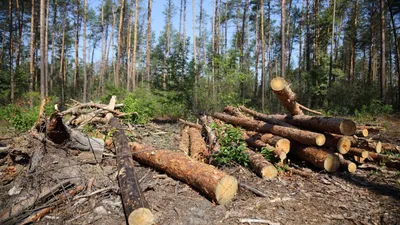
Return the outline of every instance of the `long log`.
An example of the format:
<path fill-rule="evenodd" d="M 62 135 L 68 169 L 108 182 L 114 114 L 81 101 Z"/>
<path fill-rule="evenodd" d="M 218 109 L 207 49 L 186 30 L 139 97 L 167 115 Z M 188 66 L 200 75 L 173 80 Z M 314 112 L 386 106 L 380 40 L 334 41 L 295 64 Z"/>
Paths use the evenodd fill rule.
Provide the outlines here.
<path fill-rule="evenodd" d="M 381 143 L 382 150 L 383 150 L 387 152 L 392 152 L 398 154 L 400 154 L 400 146 L 390 143 Z"/>
<path fill-rule="evenodd" d="M 263 121 L 268 123 L 277 125 L 287 127 L 296 128 L 298 128 L 288 123 L 278 119 L 269 117 L 268 115 L 261 113 L 258 112 L 245 107 L 246 106 L 239 106 L 240 109 L 246 113 L 252 115 L 255 119 Z"/>
<path fill-rule="evenodd" d="M 362 158 L 366 158 L 368 157 L 370 152 L 367 151 L 363 149 L 355 148 L 350 148 L 349 152 L 347 152 L 351 155 L 357 156 Z"/>
<path fill-rule="evenodd" d="M 299 158 L 308 162 L 321 169 L 323 169 L 329 172 L 335 172 L 340 166 L 340 160 L 338 156 L 333 154 L 328 150 L 327 149 L 319 148 L 311 146 L 306 146 L 299 144 L 298 144 L 294 146 L 294 152 Z"/>
<path fill-rule="evenodd" d="M 355 131 L 355 135 L 359 137 L 368 137 L 369 133 L 368 129 L 358 129 Z"/>
<path fill-rule="evenodd" d="M 238 188 L 238 183 L 236 178 L 225 173 L 210 165 L 200 162 L 189 157 L 183 153 L 169 150 L 162 150 L 144 151 L 145 147 L 143 148 L 136 145 L 133 149 L 133 158 L 140 163 L 151 167 L 166 173 L 170 176 L 183 182 L 195 188 L 203 194 L 217 203 L 222 205 L 230 202 L 237 192 Z"/>
<path fill-rule="evenodd" d="M 348 137 L 344 136 L 327 133 L 325 133 L 326 141 L 324 145 L 324 147 L 332 147 L 336 149 L 340 154 L 347 154 L 351 147 L 351 142 Z"/>
<path fill-rule="evenodd" d="M 224 108 L 224 112 L 234 116 L 246 118 L 248 116 L 244 115 L 240 110 L 239 112 L 239 109 L 232 106 L 227 106 L 225 107 Z"/>
<path fill-rule="evenodd" d="M 368 139 L 364 138 L 359 138 L 355 136 L 349 137 L 351 136 L 347 137 L 350 141 L 352 146 L 359 148 L 365 149 L 371 151 L 375 151 L 373 152 L 380 153 L 382 150 L 382 144 L 379 140 L 378 142 Z"/>
<path fill-rule="evenodd" d="M 280 77 L 275 77 L 277 78 L 272 79 L 270 84 L 271 88 L 273 91 L 277 96 L 281 102 L 289 112 L 293 115 L 302 115 L 304 114 L 299 105 L 296 101 L 296 97 L 295 93 L 291 90 L 290 85 L 285 79 Z"/>
<path fill-rule="evenodd" d="M 201 135 L 201 133 L 198 129 L 191 127 L 189 129 L 190 150 L 189 154 L 191 158 L 195 159 L 199 161 L 204 162 L 209 155 L 209 153 L 207 149 L 206 144 L 204 140 Z"/>
<path fill-rule="evenodd" d="M 118 119 L 112 118 L 110 121 L 110 126 L 116 130 L 113 134 L 113 140 L 117 157 L 118 180 L 120 188 L 121 197 L 124 209 L 126 220 L 129 225 L 138 224 L 145 225 L 153 223 L 154 219 L 153 215 L 149 209 L 148 204 L 140 188 L 139 183 L 137 179 L 135 171 L 134 162 L 131 156 L 131 151 L 128 145 L 128 140 L 124 132 L 119 123 Z"/>
<path fill-rule="evenodd" d="M 272 125 L 261 121 L 257 121 L 245 118 L 235 117 L 221 113 L 214 113 L 213 116 L 219 119 L 232 124 L 236 125 L 241 126 L 247 129 L 263 133 L 270 133 L 274 134 L 294 140 L 304 144 L 322 146 L 325 142 L 325 136 L 322 134 L 309 131 L 302 130 L 286 127 L 276 125 Z"/>
<path fill-rule="evenodd" d="M 357 129 L 364 130 L 362 129 L 367 129 L 369 133 L 376 134 L 382 132 L 384 132 L 386 129 L 382 126 L 378 125 L 378 126 L 373 125 L 375 126 L 361 125 L 363 126 L 357 126 Z"/>
<path fill-rule="evenodd" d="M 251 149 L 246 149 L 246 153 L 249 154 L 249 165 L 252 170 L 259 176 L 264 179 L 270 179 L 276 177 L 278 173 L 276 168 L 269 162 L 265 159 L 263 155 L 250 150 Z"/>
<path fill-rule="evenodd" d="M 248 146 L 251 147 L 260 149 L 264 147 L 266 147 L 271 150 L 272 150 L 275 156 L 277 158 L 281 161 L 285 160 L 287 158 L 287 154 L 283 150 L 279 149 L 273 147 L 258 139 L 257 134 L 253 135 L 250 137 L 246 132 L 242 132 L 243 137 L 247 143 Z M 272 149 L 270 148 L 272 147 Z"/>
<path fill-rule="evenodd" d="M 396 157 L 387 155 L 385 155 L 371 152 L 370 151 L 367 159 L 384 164 L 386 167 L 393 168 L 400 170 L 400 157 Z"/>

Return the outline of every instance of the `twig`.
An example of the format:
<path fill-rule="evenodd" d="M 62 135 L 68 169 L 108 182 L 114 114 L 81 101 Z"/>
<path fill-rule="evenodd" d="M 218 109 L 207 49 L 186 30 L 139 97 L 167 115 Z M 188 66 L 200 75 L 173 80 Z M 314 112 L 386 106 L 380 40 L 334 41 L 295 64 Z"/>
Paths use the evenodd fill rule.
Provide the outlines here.
<path fill-rule="evenodd" d="M 49 207 L 45 208 L 41 210 L 30 216 L 21 222 L 19 225 L 23 225 L 33 223 L 39 221 L 41 217 L 42 218 L 45 215 L 49 213 L 50 213 L 53 208 L 54 207 Z"/>
<path fill-rule="evenodd" d="M 90 197 L 99 193 L 106 192 L 112 190 L 118 190 L 118 187 L 105 187 L 107 188 L 100 189 L 93 192 L 89 194 L 82 195 L 74 197 L 73 200 L 81 199 L 82 198 L 86 198 Z"/>
<path fill-rule="evenodd" d="M 310 109 L 304 106 L 297 102 L 297 104 L 300 106 L 298 107 L 304 110 L 318 115 L 322 115 L 322 113 L 318 111 Z"/>
<path fill-rule="evenodd" d="M 267 197 L 270 197 L 266 194 L 254 188 L 249 186 L 246 184 L 240 182 L 239 185 L 241 187 L 251 191 L 252 192 L 257 195 L 261 197 L 269 198 Z"/>
<path fill-rule="evenodd" d="M 259 219 L 255 219 L 246 218 L 242 219 L 239 219 L 240 223 L 250 223 L 248 224 L 255 223 L 262 223 L 272 225 L 280 225 L 280 223 L 276 223 L 269 220 Z"/>

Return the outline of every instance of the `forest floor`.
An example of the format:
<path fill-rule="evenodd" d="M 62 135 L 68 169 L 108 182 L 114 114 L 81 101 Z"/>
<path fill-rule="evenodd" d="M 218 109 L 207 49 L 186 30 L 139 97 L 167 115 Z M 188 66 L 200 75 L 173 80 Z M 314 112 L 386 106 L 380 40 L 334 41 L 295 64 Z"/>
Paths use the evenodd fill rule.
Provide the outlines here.
<path fill-rule="evenodd" d="M 373 169 L 359 169 L 353 174 L 342 172 L 330 174 L 300 162 L 291 161 L 290 165 L 312 175 L 308 177 L 281 172 L 277 179 L 270 180 L 262 180 L 247 169 L 239 166 L 222 169 L 236 177 L 239 181 L 265 193 L 269 198 L 259 197 L 246 189 L 240 188 L 236 196 L 231 203 L 222 206 L 216 205 L 187 185 L 152 169 L 136 163 L 136 169 L 138 180 L 158 224 L 180 224 L 184 225 L 205 224 L 245 224 L 242 219 L 258 219 L 269 220 L 271 224 L 342 224 L 400 224 L 400 172 L 380 167 Z M 118 183 L 116 179 L 116 159 L 110 154 L 98 165 L 81 162 L 74 152 L 47 144 L 47 152 L 35 172 L 29 174 L 27 161 L 19 160 L 19 164 L 14 164 L 15 171 L 7 171 L 5 166 L 0 166 L 0 212 L 8 208 L 33 191 L 52 186 L 65 180 L 85 185 L 92 176 L 95 180 L 92 191 L 108 187 L 115 187 L 115 189 L 92 196 L 86 202 L 66 201 L 36 224 L 126 224 L 121 201 L 117 191 Z M 126 135 L 130 137 L 136 136 L 135 140 L 141 143 L 167 149 L 178 149 L 180 130 L 179 124 L 159 124 L 151 123 L 144 126 L 134 126 L 134 133 Z M 44 145 L 40 141 L 28 133 L 8 138 L 9 134 L 1 134 L 0 145 L 6 145 L 27 154 Z M 393 143 L 400 144 L 400 118 L 393 116 L 377 120 L 388 122 L 387 133 L 380 138 L 388 139 Z M 21 190 L 19 194 L 9 195 L 9 190 L 15 187 Z M 31 214 L 29 210 L 25 214 Z"/>

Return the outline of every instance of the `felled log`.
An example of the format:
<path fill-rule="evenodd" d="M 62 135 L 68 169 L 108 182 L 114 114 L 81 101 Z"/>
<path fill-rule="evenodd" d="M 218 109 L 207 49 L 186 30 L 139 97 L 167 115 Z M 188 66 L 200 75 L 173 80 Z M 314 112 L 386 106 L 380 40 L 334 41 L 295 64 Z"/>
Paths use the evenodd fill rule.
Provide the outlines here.
<path fill-rule="evenodd" d="M 276 177 L 278 173 L 276 169 L 271 163 L 266 160 L 265 159 L 263 155 L 255 152 L 249 149 L 246 149 L 245 153 L 249 154 L 249 165 L 252 170 L 253 171 L 259 176 L 264 179 L 270 179 Z"/>
<path fill-rule="evenodd" d="M 356 155 L 353 155 L 353 157 L 354 161 L 360 164 L 363 164 L 365 161 L 367 159 Z"/>
<path fill-rule="evenodd" d="M 181 138 L 179 146 L 179 149 L 187 154 L 189 154 L 189 133 L 188 135 L 189 128 L 190 127 L 186 126 L 182 129 L 181 134 Z"/>
<path fill-rule="evenodd" d="M 329 150 L 321 148 L 319 148 L 311 146 L 306 146 L 299 144 L 297 144 L 292 147 L 294 147 L 294 151 L 293 152 L 301 159 L 306 161 L 307 162 L 312 164 L 318 168 L 323 169 L 329 172 L 335 172 L 340 166 L 340 160 L 338 156 L 334 154 L 332 154 Z"/>
<path fill-rule="evenodd" d="M 240 117 L 244 117 L 244 118 L 248 116 L 244 115 L 241 111 L 240 112 L 238 108 L 231 106 L 227 106 L 225 107 L 224 108 L 224 112 L 234 116 Z"/>
<path fill-rule="evenodd" d="M 363 125 L 361 126 L 357 126 L 357 129 L 361 130 L 366 129 L 367 129 L 369 133 L 377 134 L 381 132 L 384 132 L 386 130 L 383 126 L 377 125 L 373 125 L 371 126 L 367 125 Z"/>
<path fill-rule="evenodd" d="M 192 123 L 184 120 L 183 119 L 179 119 L 179 122 L 190 127 L 191 127 L 201 130 L 202 128 L 203 127 L 199 124 Z"/>
<path fill-rule="evenodd" d="M 274 118 L 269 117 L 268 115 L 264 114 L 258 112 L 245 107 L 246 106 L 239 106 L 240 109 L 246 113 L 252 115 L 255 119 L 263 121 L 268 123 L 277 125 L 287 127 L 296 128 L 298 128 L 281 120 Z"/>
<path fill-rule="evenodd" d="M 309 131 L 302 130 L 286 127 L 276 125 L 272 125 L 261 121 L 257 121 L 245 118 L 235 117 L 221 113 L 216 113 L 212 114 L 215 117 L 226 122 L 236 125 L 241 126 L 247 129 L 263 133 L 270 133 L 274 134 L 294 140 L 304 144 L 322 146 L 325 142 L 325 136 L 322 134 Z"/>
<path fill-rule="evenodd" d="M 199 130 L 195 128 L 191 127 L 189 129 L 190 150 L 189 154 L 191 158 L 195 159 L 199 161 L 204 162 L 209 155 L 204 139 L 203 139 Z"/>
<path fill-rule="evenodd" d="M 210 126 L 212 122 L 212 118 L 210 121 L 208 120 L 206 115 L 202 115 L 198 117 L 201 121 L 203 125 L 203 131 L 207 132 L 206 133 L 208 146 L 208 150 L 210 153 L 211 154 L 215 154 L 219 152 L 220 152 L 221 147 L 220 146 L 214 131 Z"/>
<path fill-rule="evenodd" d="M 400 146 L 390 143 L 381 143 L 382 150 L 383 150 L 387 152 L 392 152 L 398 154 L 400 154 Z"/>
<path fill-rule="evenodd" d="M 370 152 L 362 149 L 356 148 L 350 148 L 349 152 L 347 152 L 351 155 L 354 155 L 362 158 L 366 158 L 368 157 Z"/>
<path fill-rule="evenodd" d="M 359 148 L 365 149 L 371 151 L 373 151 L 379 153 L 382 151 L 382 145 L 380 141 L 377 142 L 369 139 L 363 138 L 359 138 L 355 136 L 348 136 L 350 137 L 346 137 L 350 140 L 352 146 Z"/>
<path fill-rule="evenodd" d="M 159 150 L 145 151 L 137 145 L 133 147 L 133 158 L 140 163 L 166 173 L 170 176 L 183 182 L 195 188 L 203 194 L 217 203 L 222 205 L 230 202 L 235 195 L 238 189 L 238 182 L 235 178 L 219 170 L 213 166 L 200 162 L 191 158 L 183 153 L 169 150 Z"/>
<path fill-rule="evenodd" d="M 397 157 L 386 155 L 370 152 L 369 153 L 367 159 L 374 161 L 374 162 L 378 162 L 385 165 L 386 167 L 393 168 L 400 170 L 400 157 Z"/>
<path fill-rule="evenodd" d="M 124 209 L 126 219 L 127 223 L 131 225 L 142 224 L 152 224 L 154 220 L 154 216 L 149 209 L 148 204 L 140 188 L 139 183 L 137 179 L 135 171 L 134 162 L 131 156 L 131 150 L 128 145 L 128 140 L 124 132 L 119 123 L 118 119 L 112 118 L 110 122 L 110 126 L 116 130 L 113 134 L 113 140 L 117 157 L 118 181 L 120 188 L 121 197 Z"/>
<path fill-rule="evenodd" d="M 347 172 L 354 173 L 356 171 L 357 167 L 357 165 L 349 160 L 344 159 L 343 155 L 339 153 L 337 153 L 335 154 L 339 157 L 340 161 L 340 167 L 344 170 L 349 171 Z"/>
<path fill-rule="evenodd" d="M 257 134 L 254 135 L 250 137 L 246 132 L 242 132 L 244 138 L 248 146 L 251 147 L 260 149 L 265 147 L 269 149 L 274 153 L 275 157 L 281 161 L 285 160 L 287 156 L 286 152 L 283 151 L 283 150 L 275 148 L 269 145 L 258 139 Z"/>
<path fill-rule="evenodd" d="M 330 148 L 331 147 L 335 148 L 339 153 L 343 154 L 347 154 L 351 146 L 351 142 L 347 136 L 335 135 L 336 134 L 325 133 L 326 141 L 324 145 L 324 147 Z"/>
<path fill-rule="evenodd" d="M 368 129 L 358 129 L 355 131 L 355 135 L 359 137 L 368 137 L 369 133 Z"/>
<path fill-rule="evenodd" d="M 284 78 L 280 77 L 275 77 L 277 78 L 272 79 L 270 84 L 271 88 L 273 91 L 277 96 L 281 102 L 289 112 L 293 115 L 302 115 L 304 114 L 299 105 L 296 101 L 296 94 L 291 90 L 290 85 Z"/>
<path fill-rule="evenodd" d="M 289 116 L 285 115 L 281 115 L 275 114 L 277 115 L 265 115 L 264 118 L 279 120 L 298 127 L 313 130 L 324 132 L 328 132 L 338 134 L 348 135 L 352 135 L 356 132 L 356 127 L 355 123 L 351 120 L 342 118 L 324 117 L 316 116 L 301 115 Z"/>
<path fill-rule="evenodd" d="M 290 149 L 290 141 L 287 139 L 277 135 L 274 135 L 269 133 L 265 133 L 260 136 L 260 140 L 265 143 L 271 145 L 277 149 L 280 150 L 284 151 L 285 153 L 289 153 Z"/>

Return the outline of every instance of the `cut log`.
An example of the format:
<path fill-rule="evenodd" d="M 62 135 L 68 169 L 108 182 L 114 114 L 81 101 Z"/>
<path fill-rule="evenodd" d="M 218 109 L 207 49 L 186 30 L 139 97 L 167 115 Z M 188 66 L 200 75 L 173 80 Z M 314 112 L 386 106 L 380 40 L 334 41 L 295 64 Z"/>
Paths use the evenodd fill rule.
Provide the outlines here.
<path fill-rule="evenodd" d="M 365 161 L 367 159 L 356 155 L 353 155 L 353 157 L 354 161 L 360 164 L 363 164 Z"/>
<path fill-rule="evenodd" d="M 304 144 L 322 146 L 325 142 L 325 136 L 322 134 L 309 131 L 302 130 L 270 124 L 245 118 L 235 117 L 221 113 L 214 113 L 213 116 L 219 119 L 237 126 L 241 126 L 247 129 L 263 133 L 270 133 L 282 136 L 299 142 Z"/>
<path fill-rule="evenodd" d="M 265 143 L 271 145 L 277 149 L 280 150 L 284 151 L 285 153 L 289 153 L 290 149 L 290 141 L 287 139 L 277 135 L 274 135 L 269 133 L 265 133 L 261 135 L 260 140 Z"/>
<path fill-rule="evenodd" d="M 351 141 L 345 136 L 338 135 L 327 133 L 325 133 L 326 141 L 324 145 L 324 147 L 332 147 L 336 149 L 340 154 L 347 154 L 351 147 Z"/>
<path fill-rule="evenodd" d="M 349 152 L 347 152 L 351 155 L 354 155 L 362 158 L 366 158 L 368 157 L 370 152 L 367 151 L 362 149 L 356 148 L 350 148 Z"/>
<path fill-rule="evenodd" d="M 397 157 L 380 154 L 371 152 L 370 151 L 367 159 L 376 162 L 378 162 L 385 165 L 386 167 L 393 168 L 400 170 L 400 157 Z"/>
<path fill-rule="evenodd" d="M 355 133 L 356 136 L 361 137 L 368 137 L 369 134 L 368 129 L 357 129 Z"/>
<path fill-rule="evenodd" d="M 390 143 L 381 143 L 382 150 L 383 150 L 387 152 L 391 152 L 396 154 L 400 154 L 400 146 Z"/>
<path fill-rule="evenodd" d="M 258 112 L 245 107 L 246 106 L 239 106 L 240 109 L 246 113 L 252 115 L 255 119 L 263 121 L 268 123 L 277 125 L 281 126 L 294 128 L 298 129 L 298 128 L 290 124 L 278 119 L 269 117 L 268 115 L 264 114 Z"/>
<path fill-rule="evenodd" d="M 210 127 L 213 122 L 211 117 L 211 120 L 208 120 L 206 115 L 200 115 L 199 118 L 203 125 L 203 131 L 207 132 L 206 133 L 208 146 L 208 153 L 209 151 L 211 155 L 219 153 L 221 148 L 216 136 L 216 135 L 213 129 Z"/>
<path fill-rule="evenodd" d="M 335 172 L 340 166 L 340 160 L 338 156 L 333 154 L 328 150 L 327 149 L 319 148 L 311 146 L 305 146 L 300 144 L 296 144 L 294 147 L 294 153 L 301 159 L 306 161 L 307 162 L 312 164 L 318 168 L 323 169 L 329 172 Z"/>
<path fill-rule="evenodd" d="M 237 192 L 238 188 L 238 182 L 235 178 L 225 173 L 210 165 L 202 163 L 189 157 L 183 153 L 169 150 L 164 150 L 142 151 L 147 147 L 139 147 L 136 145 L 133 149 L 133 158 L 140 163 L 166 173 L 170 176 L 183 182 L 195 188 L 203 194 L 217 203 L 222 205 L 230 202 Z"/>
<path fill-rule="evenodd" d="M 179 149 L 188 155 L 189 153 L 189 133 L 188 135 L 189 128 L 188 126 L 184 126 L 181 132 L 181 138 L 179 146 Z"/>
<path fill-rule="evenodd" d="M 126 220 L 129 225 L 138 224 L 152 224 L 154 221 L 154 217 L 149 209 L 148 204 L 140 188 L 139 183 L 137 179 L 135 171 L 134 162 L 131 156 L 131 150 L 128 144 L 128 140 L 117 118 L 112 118 L 110 122 L 110 126 L 116 130 L 113 134 L 113 140 L 117 157 L 118 181 L 120 188 L 121 197 L 124 209 Z"/>
<path fill-rule="evenodd" d="M 276 177 L 278 173 L 276 168 L 269 162 L 265 159 L 263 155 L 250 150 L 251 149 L 246 149 L 246 153 L 249 154 L 249 165 L 252 170 L 259 176 L 264 179 L 270 179 Z"/>
<path fill-rule="evenodd" d="M 247 116 L 242 113 L 239 109 L 232 106 L 227 106 L 225 107 L 224 108 L 224 112 L 234 116 L 246 118 Z"/>
<path fill-rule="evenodd" d="M 361 130 L 366 129 L 367 129 L 369 133 L 373 134 L 377 134 L 383 132 L 387 131 L 386 130 L 383 126 L 370 126 L 367 125 L 363 126 L 357 126 L 357 129 Z"/>
<path fill-rule="evenodd" d="M 338 134 L 349 135 L 353 135 L 356 130 L 356 124 L 352 120 L 341 118 L 323 117 L 315 116 L 301 115 L 289 116 L 285 115 L 281 115 L 275 114 L 277 115 L 264 115 L 263 118 L 279 120 L 297 127 L 318 131 Z"/>
<path fill-rule="evenodd" d="M 338 153 L 338 154 L 335 155 L 339 156 L 341 166 L 340 164 L 340 166 L 342 169 L 348 171 L 350 173 L 354 173 L 356 171 L 357 167 L 357 165 L 349 160 L 344 159 L 343 155 Z"/>
<path fill-rule="evenodd" d="M 274 152 L 275 157 L 281 161 L 285 160 L 287 156 L 287 153 L 280 149 L 278 149 L 270 145 L 269 145 L 258 139 L 258 134 L 256 134 L 250 137 L 245 133 L 247 132 L 242 132 L 243 136 L 243 137 L 246 141 L 248 146 L 251 147 L 259 149 L 265 147 Z"/>
<path fill-rule="evenodd" d="M 284 78 L 280 77 L 275 77 L 277 78 L 272 79 L 270 84 L 271 88 L 273 91 L 278 97 L 287 110 L 293 115 L 302 115 L 304 114 L 299 105 L 296 101 L 296 97 L 295 93 L 291 90 L 290 85 Z"/>
<path fill-rule="evenodd" d="M 380 141 L 377 142 L 370 139 L 363 138 L 359 138 L 355 136 L 351 137 L 347 137 L 350 141 L 352 146 L 359 148 L 368 150 L 369 151 L 373 151 L 379 153 L 382 151 L 382 145 Z"/>
<path fill-rule="evenodd" d="M 202 128 L 203 127 L 199 124 L 192 123 L 184 120 L 183 119 L 179 119 L 179 122 L 190 127 L 191 127 L 201 130 Z"/>
<path fill-rule="evenodd" d="M 190 150 L 189 154 L 191 158 L 195 159 L 202 162 L 205 162 L 206 159 L 209 155 L 205 142 L 201 135 L 201 133 L 198 129 L 191 127 L 189 129 Z"/>

